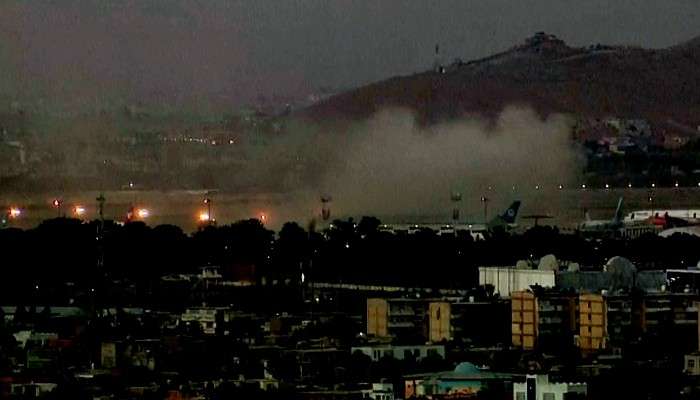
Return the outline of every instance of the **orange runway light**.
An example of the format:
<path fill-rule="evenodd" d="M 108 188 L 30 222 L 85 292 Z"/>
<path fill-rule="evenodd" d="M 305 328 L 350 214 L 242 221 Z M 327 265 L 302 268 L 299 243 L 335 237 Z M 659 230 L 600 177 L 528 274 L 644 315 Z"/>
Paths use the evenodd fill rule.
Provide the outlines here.
<path fill-rule="evenodd" d="M 149 217 L 150 213 L 151 212 L 147 209 L 142 208 L 137 210 L 136 215 L 140 218 L 145 218 Z"/>
<path fill-rule="evenodd" d="M 86 211 L 85 207 L 78 205 L 74 207 L 73 211 L 76 216 L 83 216 L 86 212 Z"/>

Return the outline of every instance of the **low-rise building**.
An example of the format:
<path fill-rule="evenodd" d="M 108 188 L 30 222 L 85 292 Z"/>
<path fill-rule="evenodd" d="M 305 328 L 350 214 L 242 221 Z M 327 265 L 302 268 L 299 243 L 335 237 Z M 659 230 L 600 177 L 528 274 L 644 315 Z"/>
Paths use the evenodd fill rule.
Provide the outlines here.
<path fill-rule="evenodd" d="M 497 397 L 499 392 L 504 396 L 511 391 L 509 387 L 513 379 L 523 375 L 504 373 L 499 373 L 479 368 L 468 362 L 462 362 L 452 371 L 428 374 L 409 375 L 404 377 L 404 399 L 419 398 L 470 398 L 487 389 Z"/>
<path fill-rule="evenodd" d="M 453 340 L 478 346 L 495 346 L 510 343 L 510 336 L 511 304 L 507 299 L 489 299 L 480 301 L 471 297 L 464 301 L 450 302 L 450 335 Z"/>
<path fill-rule="evenodd" d="M 371 346 L 360 346 L 351 348 L 351 353 L 361 352 L 369 357 L 375 362 L 384 357 L 392 357 L 398 360 L 411 359 L 411 358 L 417 361 L 432 356 L 445 357 L 445 347 L 442 345 L 424 345 L 404 346 L 400 345 L 396 346 L 390 345 L 375 345 Z"/>
<path fill-rule="evenodd" d="M 428 336 L 428 301 L 420 299 L 406 299 L 402 298 L 388 299 L 382 299 L 375 298 L 367 300 L 367 334 L 371 336 L 384 337 L 393 337 L 401 339 L 414 340 L 418 338 L 426 339 Z"/>
<path fill-rule="evenodd" d="M 695 352 L 690 354 L 686 354 L 684 357 L 684 373 L 691 376 L 700 376 L 700 352 Z"/>
<path fill-rule="evenodd" d="M 559 383 L 549 382 L 549 375 L 527 375 L 526 379 L 524 383 L 513 383 L 513 400 L 565 400 L 584 399 L 587 394 L 587 383 Z"/>

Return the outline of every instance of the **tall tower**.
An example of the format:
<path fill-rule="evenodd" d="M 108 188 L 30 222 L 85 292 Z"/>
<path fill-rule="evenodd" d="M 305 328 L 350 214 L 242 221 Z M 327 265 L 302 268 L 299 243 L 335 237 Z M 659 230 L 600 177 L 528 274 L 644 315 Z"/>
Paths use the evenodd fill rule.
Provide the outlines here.
<path fill-rule="evenodd" d="M 329 220 L 331 215 L 330 204 L 332 200 L 331 196 L 327 195 L 322 195 L 320 199 L 321 199 L 322 207 L 321 215 L 323 220 L 325 221 Z"/>
<path fill-rule="evenodd" d="M 434 58 L 433 71 L 437 73 L 445 73 L 445 68 L 443 67 L 441 58 L 440 53 L 440 48 L 439 43 L 436 43 L 435 48 Z"/>
<path fill-rule="evenodd" d="M 97 267 L 99 270 L 103 270 L 104 260 L 104 242 L 103 244 L 104 236 L 104 206 L 106 199 L 101 192 L 100 195 L 95 199 L 98 203 L 98 211 L 100 220 L 98 226 L 97 239 L 98 243 L 97 248 L 98 250 Z"/>
<path fill-rule="evenodd" d="M 453 204 L 452 217 L 454 223 L 457 223 L 459 219 L 460 215 L 460 211 L 459 204 L 461 202 L 462 198 L 462 194 L 458 192 L 453 192 L 451 195 L 451 200 Z"/>

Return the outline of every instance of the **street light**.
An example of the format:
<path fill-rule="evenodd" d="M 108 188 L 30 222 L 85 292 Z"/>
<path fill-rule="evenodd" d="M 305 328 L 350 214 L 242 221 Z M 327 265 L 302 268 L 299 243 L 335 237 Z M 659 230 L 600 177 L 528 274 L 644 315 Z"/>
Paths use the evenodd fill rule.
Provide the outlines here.
<path fill-rule="evenodd" d="M 488 202 L 491 200 L 484 196 L 482 196 L 480 200 L 484 205 L 484 222 L 488 221 Z"/>
<path fill-rule="evenodd" d="M 203 202 L 207 207 L 206 217 L 206 222 L 211 222 L 213 218 L 212 211 L 212 202 L 211 198 L 208 197 L 203 200 Z M 200 221 L 205 221 L 200 218 Z"/>

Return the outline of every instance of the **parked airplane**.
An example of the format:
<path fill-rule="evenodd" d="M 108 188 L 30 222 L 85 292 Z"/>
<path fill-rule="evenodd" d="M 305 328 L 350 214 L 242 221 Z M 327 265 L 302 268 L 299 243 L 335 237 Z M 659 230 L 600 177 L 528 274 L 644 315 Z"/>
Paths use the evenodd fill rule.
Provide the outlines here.
<path fill-rule="evenodd" d="M 620 196 L 615 213 L 612 219 L 608 220 L 592 220 L 587 211 L 585 214 L 585 220 L 578 226 L 578 230 L 585 233 L 610 233 L 619 231 L 624 225 L 623 221 L 622 208 L 623 198 Z"/>
<path fill-rule="evenodd" d="M 521 202 L 515 201 L 501 214 L 496 216 L 488 222 L 448 224 L 387 224 L 381 225 L 379 229 L 386 232 L 414 234 L 425 229 L 429 229 L 441 235 L 453 235 L 459 232 L 468 232 L 475 238 L 483 238 L 486 233 L 501 229 L 508 230 L 517 227 L 516 221 Z"/>
<path fill-rule="evenodd" d="M 677 227 L 682 227 L 700 225 L 700 209 L 660 209 L 658 210 L 640 210 L 634 211 L 626 215 L 624 219 L 624 223 L 631 223 L 643 220 L 666 229 Z"/>
<path fill-rule="evenodd" d="M 649 219 L 627 220 L 623 218 L 622 210 L 623 198 L 620 196 L 614 216 L 611 220 L 591 220 L 587 212 L 586 215 L 586 220 L 579 225 L 578 230 L 584 234 L 593 235 L 612 236 L 628 238 L 635 238 L 650 233 L 657 234 L 661 228 L 653 223 Z"/>

